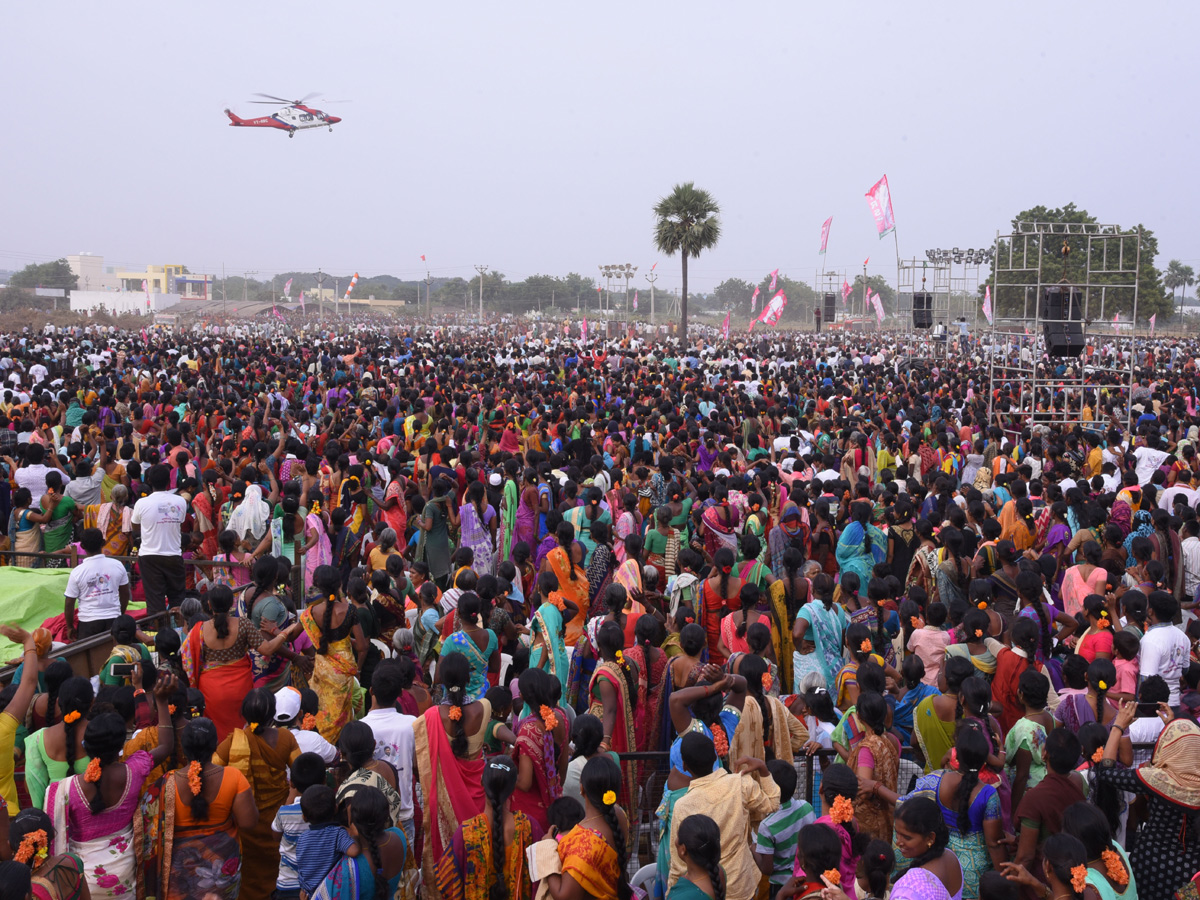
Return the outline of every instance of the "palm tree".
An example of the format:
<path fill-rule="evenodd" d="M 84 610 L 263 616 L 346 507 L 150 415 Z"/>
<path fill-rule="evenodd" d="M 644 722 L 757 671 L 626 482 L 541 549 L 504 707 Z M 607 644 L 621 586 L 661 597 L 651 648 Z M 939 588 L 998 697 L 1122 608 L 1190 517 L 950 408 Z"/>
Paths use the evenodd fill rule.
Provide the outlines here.
<path fill-rule="evenodd" d="M 710 193 L 695 187 L 694 182 L 675 185 L 671 194 L 659 200 L 653 210 L 657 220 L 655 227 L 655 242 L 658 250 L 671 257 L 678 251 L 682 258 L 681 340 L 686 344 L 688 323 L 688 292 L 687 273 L 688 257 L 698 257 L 700 252 L 714 247 L 720 238 L 719 207 Z"/>
<path fill-rule="evenodd" d="M 1163 285 L 1172 292 L 1173 298 L 1178 287 L 1183 289 L 1179 307 L 1181 321 L 1183 316 L 1183 308 L 1187 287 L 1195 285 L 1194 271 L 1192 267 L 1184 264 L 1179 260 L 1171 260 L 1163 277 Z"/>

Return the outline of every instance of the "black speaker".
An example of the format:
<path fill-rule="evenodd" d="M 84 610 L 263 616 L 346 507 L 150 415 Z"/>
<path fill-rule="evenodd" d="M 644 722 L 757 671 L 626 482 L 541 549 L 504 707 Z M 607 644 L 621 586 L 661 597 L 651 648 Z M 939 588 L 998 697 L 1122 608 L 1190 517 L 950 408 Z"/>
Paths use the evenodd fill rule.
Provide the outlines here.
<path fill-rule="evenodd" d="M 1051 357 L 1077 357 L 1085 350 L 1085 343 L 1080 320 L 1080 290 L 1070 287 L 1054 286 L 1045 288 L 1042 295 L 1039 316 L 1043 321 L 1043 333 L 1047 355 Z"/>
<path fill-rule="evenodd" d="M 826 321 L 833 322 L 836 316 L 835 307 L 835 294 L 831 293 L 824 293 L 824 317 Z"/>
<path fill-rule="evenodd" d="M 932 302 L 932 295 L 924 292 L 915 292 L 913 296 L 912 305 L 913 327 L 917 329 L 930 329 L 933 325 Z"/>
<path fill-rule="evenodd" d="M 816 332 L 820 333 L 822 324 L 822 311 L 819 306 L 814 308 L 813 314 Z"/>

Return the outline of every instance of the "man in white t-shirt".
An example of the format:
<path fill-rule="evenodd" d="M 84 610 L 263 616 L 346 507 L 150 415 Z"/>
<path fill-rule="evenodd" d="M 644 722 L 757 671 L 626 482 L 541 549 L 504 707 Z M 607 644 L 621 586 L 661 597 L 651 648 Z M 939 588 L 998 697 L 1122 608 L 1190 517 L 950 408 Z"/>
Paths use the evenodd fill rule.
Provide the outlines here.
<path fill-rule="evenodd" d="M 1137 461 L 1135 469 L 1139 484 L 1143 487 L 1149 484 L 1155 471 L 1159 469 L 1170 454 L 1158 449 L 1157 437 L 1149 436 L 1147 446 L 1139 446 L 1132 451 Z"/>
<path fill-rule="evenodd" d="M 1178 602 L 1170 595 L 1165 592 L 1154 591 L 1148 597 L 1148 618 L 1149 626 L 1141 640 L 1139 675 L 1142 680 L 1153 675 L 1159 675 L 1166 681 L 1170 694 L 1169 704 L 1176 708 L 1180 702 L 1180 685 L 1182 674 L 1189 663 L 1190 643 L 1184 631 L 1172 623 L 1179 610 Z"/>
<path fill-rule="evenodd" d="M 187 515 L 187 502 L 170 490 L 170 468 L 160 463 L 150 468 L 146 479 L 154 493 L 137 501 L 131 517 L 132 524 L 141 528 L 141 542 L 138 554 L 138 563 L 145 593 L 147 615 L 153 615 L 181 602 L 185 584 L 185 575 L 181 545 L 181 527 Z"/>
<path fill-rule="evenodd" d="M 415 760 L 414 716 L 399 713 L 396 705 L 402 691 L 403 674 L 400 661 L 385 660 L 377 665 L 371 681 L 371 709 L 360 721 L 371 727 L 375 740 L 374 758 L 388 763 L 396 770 L 398 790 L 401 798 L 400 822 L 395 823 L 404 830 L 410 841 L 414 838 L 414 805 L 412 789 Z"/>
<path fill-rule="evenodd" d="M 46 449 L 44 445 L 36 443 L 30 443 L 25 446 L 25 464 L 15 472 L 15 478 L 18 488 L 28 488 L 32 498 L 31 507 L 40 509 L 40 502 L 47 489 L 45 474 L 53 470 L 59 471 L 62 476 L 64 487 L 70 483 L 71 479 L 59 469 L 44 464 L 46 456 Z"/>
<path fill-rule="evenodd" d="M 130 599 L 129 574 L 122 562 L 103 556 L 104 536 L 98 528 L 84 529 L 80 542 L 86 556 L 70 573 L 64 592 L 65 596 L 64 618 L 67 641 L 108 632 L 117 617 L 125 613 Z M 79 626 L 75 627 L 76 604 L 78 608 Z"/>

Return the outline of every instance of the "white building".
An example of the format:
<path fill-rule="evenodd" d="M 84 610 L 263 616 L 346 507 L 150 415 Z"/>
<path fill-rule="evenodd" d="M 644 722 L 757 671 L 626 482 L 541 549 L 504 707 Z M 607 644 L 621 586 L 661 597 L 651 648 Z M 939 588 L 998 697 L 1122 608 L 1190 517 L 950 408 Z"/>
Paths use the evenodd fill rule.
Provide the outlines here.
<path fill-rule="evenodd" d="M 75 290 L 70 292 L 70 308 L 72 312 L 92 312 L 101 311 L 117 314 L 129 313 L 140 314 L 165 310 L 178 304 L 182 298 L 178 294 L 158 293 L 150 293 L 148 305 L 146 292 L 140 291 Z"/>
<path fill-rule="evenodd" d="M 103 256 L 86 253 L 81 253 L 65 257 L 72 272 L 78 279 L 78 286 L 85 291 L 115 291 L 120 289 L 120 280 L 111 267 L 105 268 Z"/>

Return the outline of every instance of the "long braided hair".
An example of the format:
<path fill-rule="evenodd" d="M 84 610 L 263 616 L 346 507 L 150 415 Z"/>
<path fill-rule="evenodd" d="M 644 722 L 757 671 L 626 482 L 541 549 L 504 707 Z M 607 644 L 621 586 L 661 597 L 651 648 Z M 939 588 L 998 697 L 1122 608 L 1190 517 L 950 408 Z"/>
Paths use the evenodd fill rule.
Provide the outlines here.
<path fill-rule="evenodd" d="M 359 786 L 350 798 L 350 820 L 357 834 L 357 839 L 365 851 L 374 875 L 374 900 L 385 900 L 387 893 L 387 879 L 383 868 L 380 844 L 391 821 L 388 801 L 382 790 L 369 786 Z"/>
<path fill-rule="evenodd" d="M 773 737 L 773 718 L 764 687 L 764 682 L 769 671 L 767 661 L 757 655 L 749 654 L 741 657 L 740 674 L 746 679 L 748 695 L 755 700 L 761 712 L 762 720 L 764 752 L 764 760 L 768 762 L 776 758 Z"/>
<path fill-rule="evenodd" d="M 214 724 L 210 719 L 202 717 L 189 721 L 184 727 L 181 739 L 184 752 L 190 762 L 199 762 L 201 766 L 210 761 L 218 746 L 217 732 Z M 207 819 L 209 804 L 202 791 L 191 795 L 189 805 L 192 816 L 197 820 Z"/>
<path fill-rule="evenodd" d="M 233 605 L 233 594 L 229 587 L 224 585 L 217 585 L 210 589 L 207 596 L 212 614 L 212 622 L 218 639 L 224 639 L 228 637 L 230 632 L 229 621 L 229 615 Z"/>
<path fill-rule="evenodd" d="M 1015 580 L 1018 593 L 1026 607 L 1033 608 L 1037 616 L 1040 635 L 1040 648 L 1043 658 L 1048 660 L 1052 653 L 1053 624 L 1043 601 L 1043 580 L 1040 573 L 1023 569 L 1018 574 Z M 1018 618 L 1018 623 L 1022 620 Z M 1022 645 L 1022 649 L 1027 649 Z"/>
<path fill-rule="evenodd" d="M 615 762 L 606 754 L 589 759 L 581 772 L 580 789 L 590 805 L 599 813 L 611 830 L 614 848 L 616 852 L 618 877 L 616 886 L 617 900 L 630 900 L 632 893 L 625 874 L 627 861 L 626 834 L 617 815 L 615 802 L 607 803 L 604 798 L 613 799 L 621 788 L 621 771 Z"/>
<path fill-rule="evenodd" d="M 601 654 L 610 653 L 614 655 L 616 664 L 622 673 L 628 689 L 630 711 L 636 708 L 638 688 L 637 679 L 628 660 L 624 659 L 624 631 L 616 622 L 605 622 L 597 631 L 596 642 Z"/>
<path fill-rule="evenodd" d="M 455 651 L 446 655 L 439 663 L 438 672 L 446 691 L 447 698 L 452 713 L 456 707 L 459 711 L 457 718 L 451 717 L 451 750 L 456 758 L 465 759 L 468 753 L 468 738 L 462 716 L 462 712 L 466 698 L 466 690 L 470 675 L 470 664 L 466 657 L 460 652 Z"/>
<path fill-rule="evenodd" d="M 94 693 L 90 680 L 75 675 L 64 681 L 59 691 L 58 702 L 61 713 L 65 739 L 65 752 L 68 771 L 73 771 L 77 757 L 78 729 L 83 726 L 81 721 L 87 717 L 94 699 Z"/>
<path fill-rule="evenodd" d="M 64 660 L 55 660 L 46 669 L 44 675 L 47 688 L 47 701 L 45 719 L 47 727 L 61 721 L 61 713 L 57 709 L 60 690 L 66 681 L 72 677 L 73 671 L 68 663 Z"/>
<path fill-rule="evenodd" d="M 958 731 L 955 742 L 956 757 L 960 779 L 956 816 L 959 833 L 965 835 L 971 831 L 970 810 L 972 794 L 979 783 L 981 771 L 986 761 L 989 751 L 988 743 L 981 730 L 975 723 L 965 723 Z"/>
<path fill-rule="evenodd" d="M 485 797 L 491 809 L 492 823 L 491 833 L 494 880 L 489 890 L 489 900 L 507 900 L 509 893 L 505 872 L 505 822 L 504 807 L 515 790 L 517 779 L 517 766 L 508 755 L 498 755 L 488 759 L 482 774 L 482 785 Z"/>
<path fill-rule="evenodd" d="M 266 688 L 257 688 L 251 690 L 244 699 L 241 706 L 241 713 L 252 733 L 259 735 L 264 728 L 273 726 L 276 709 L 276 702 L 274 694 Z"/>
<path fill-rule="evenodd" d="M 964 681 L 971 677 L 975 670 L 974 664 L 965 657 L 956 656 L 946 659 L 944 669 L 947 686 L 946 693 L 955 695 L 957 699 L 955 715 L 956 722 L 962 718 L 963 706 L 960 690 Z"/>
<path fill-rule="evenodd" d="M 709 816 L 701 814 L 692 814 L 681 822 L 677 832 L 677 841 L 685 847 L 690 859 L 706 871 L 709 876 L 713 892 L 713 900 L 725 900 L 725 887 L 724 872 L 720 864 L 721 854 L 721 836 L 719 827 Z"/>
<path fill-rule="evenodd" d="M 315 570 L 313 580 L 321 595 L 313 604 L 325 601 L 318 652 L 324 655 L 328 652 L 329 642 L 329 635 L 333 627 L 333 614 L 341 586 L 341 573 L 337 568 L 331 565 L 321 565 Z"/>

